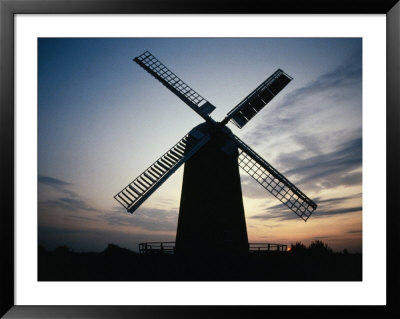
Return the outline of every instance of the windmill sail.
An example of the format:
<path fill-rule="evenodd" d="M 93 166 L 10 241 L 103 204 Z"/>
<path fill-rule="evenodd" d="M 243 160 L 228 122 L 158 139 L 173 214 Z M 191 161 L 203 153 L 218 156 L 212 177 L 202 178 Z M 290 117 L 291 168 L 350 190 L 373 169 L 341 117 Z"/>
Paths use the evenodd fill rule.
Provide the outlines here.
<path fill-rule="evenodd" d="M 214 106 L 186 84 L 177 76 L 149 52 L 147 51 L 142 54 L 133 60 L 142 67 L 169 89 L 204 119 L 210 119 L 209 114 L 216 108 Z"/>
<path fill-rule="evenodd" d="M 229 120 L 235 125 L 240 128 L 241 128 L 252 118 L 282 90 L 293 78 L 280 69 L 279 69 L 274 73 L 266 80 L 253 91 L 249 95 L 227 114 L 227 116 L 222 123 L 227 123 Z"/>
<path fill-rule="evenodd" d="M 193 131 L 186 135 L 182 139 L 148 168 L 114 197 L 118 202 L 126 208 L 128 212 L 133 213 L 154 191 L 160 187 L 165 180 L 171 175 L 184 163 L 191 157 L 204 145 L 209 141 L 210 137 L 209 135 L 197 130 Z"/>
<path fill-rule="evenodd" d="M 235 141 L 239 148 L 239 159 L 238 157 L 239 166 L 258 182 L 262 186 L 277 198 L 284 204 L 305 221 L 310 217 L 313 212 L 318 206 L 280 173 L 256 153 L 248 146 L 236 136 L 232 135 L 232 139 Z"/>

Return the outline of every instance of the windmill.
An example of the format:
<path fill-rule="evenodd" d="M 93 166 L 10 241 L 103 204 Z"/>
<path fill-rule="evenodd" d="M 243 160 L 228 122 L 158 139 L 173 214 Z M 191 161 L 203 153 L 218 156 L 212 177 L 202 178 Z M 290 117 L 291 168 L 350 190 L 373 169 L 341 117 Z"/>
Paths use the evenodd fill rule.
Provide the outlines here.
<path fill-rule="evenodd" d="M 205 253 L 232 253 L 236 254 L 247 253 L 249 249 L 239 173 L 240 167 L 292 211 L 305 221 L 310 217 L 317 205 L 253 150 L 230 131 L 226 125 L 229 121 L 241 129 L 293 79 L 280 69 L 276 71 L 228 113 L 221 122 L 217 122 L 209 116 L 216 107 L 186 84 L 155 57 L 148 50 L 133 60 L 170 90 L 206 121 L 195 127 L 133 181 L 113 197 L 131 214 L 185 162 L 177 230 L 175 252 L 182 255 Z"/>

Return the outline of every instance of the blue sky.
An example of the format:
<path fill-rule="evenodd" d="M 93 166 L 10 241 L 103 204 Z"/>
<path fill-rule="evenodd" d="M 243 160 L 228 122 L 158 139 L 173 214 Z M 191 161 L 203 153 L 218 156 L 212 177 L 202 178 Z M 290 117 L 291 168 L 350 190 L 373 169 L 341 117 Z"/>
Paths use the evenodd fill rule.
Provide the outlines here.
<path fill-rule="evenodd" d="M 189 38 L 51 39 L 38 39 L 38 105 L 39 209 L 38 213 L 39 243 L 49 248 L 65 244 L 78 251 L 103 250 L 109 242 L 137 250 L 137 243 L 145 241 L 173 241 L 175 237 L 183 168 L 181 168 L 132 215 L 126 213 L 112 197 L 203 119 L 131 60 L 148 49 L 189 85 L 218 108 L 210 115 L 218 121 L 279 67 L 295 79 L 266 107 L 241 130 L 230 124 L 232 131 L 318 203 L 319 207 L 306 223 L 283 206 L 248 176 L 241 175 L 249 242 L 274 242 L 286 244 L 297 241 L 306 243 L 319 238 L 338 250 L 362 251 L 362 40 L 351 38 Z"/>

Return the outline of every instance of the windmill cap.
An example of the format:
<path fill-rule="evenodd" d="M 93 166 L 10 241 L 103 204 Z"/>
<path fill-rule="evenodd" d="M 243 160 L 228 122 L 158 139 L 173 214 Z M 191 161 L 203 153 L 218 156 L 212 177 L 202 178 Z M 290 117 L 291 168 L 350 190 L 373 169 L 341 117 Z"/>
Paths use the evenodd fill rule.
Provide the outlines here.
<path fill-rule="evenodd" d="M 209 134 L 213 132 L 217 126 L 214 124 L 206 122 L 205 122 L 196 126 L 191 130 L 189 134 L 193 135 L 200 131 L 201 132 L 204 134 Z M 219 126 L 220 130 L 226 134 L 229 135 L 233 134 L 231 130 L 226 126 L 222 125 L 223 126 Z"/>

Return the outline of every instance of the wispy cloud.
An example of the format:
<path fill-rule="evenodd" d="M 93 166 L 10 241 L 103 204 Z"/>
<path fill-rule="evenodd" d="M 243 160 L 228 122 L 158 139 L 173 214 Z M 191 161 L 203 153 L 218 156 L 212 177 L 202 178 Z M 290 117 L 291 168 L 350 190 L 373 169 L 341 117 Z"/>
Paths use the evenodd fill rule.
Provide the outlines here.
<path fill-rule="evenodd" d="M 282 205 L 282 207 L 277 208 L 272 212 L 271 208 L 268 213 L 252 216 L 248 218 L 254 219 L 263 220 L 268 220 L 272 219 L 281 221 L 285 220 L 289 220 L 298 219 L 299 217 L 291 211 Z M 317 218 L 322 216 L 333 215 L 338 215 L 351 213 L 363 211 L 361 206 L 356 206 L 358 207 L 354 207 L 335 209 L 331 209 L 323 210 L 319 209 L 313 214 L 313 218 Z"/>
<path fill-rule="evenodd" d="M 357 194 L 346 196 L 322 199 L 321 197 L 317 197 L 313 199 L 318 203 L 319 207 L 335 207 L 336 205 L 345 203 L 347 201 L 355 199 L 361 199 L 362 194 L 360 193 L 358 194 Z M 283 207 L 281 203 L 279 204 L 278 204 L 268 208 L 272 210 L 279 209 Z"/>
<path fill-rule="evenodd" d="M 321 191 L 341 187 L 348 187 L 361 186 L 362 180 L 362 148 L 361 109 L 362 59 L 361 61 L 361 51 L 336 68 L 320 76 L 315 80 L 286 94 L 278 104 L 271 105 L 267 111 L 257 116 L 262 116 L 256 127 L 243 138 L 261 154 L 270 163 L 298 187 L 307 194 L 311 191 L 317 194 Z M 314 199 L 319 206 L 313 217 L 332 215 L 337 215 L 361 211 L 361 206 L 357 203 L 350 201 L 351 197 L 325 198 L 320 196 Z M 253 199 L 274 198 L 248 175 L 241 175 L 243 196 Z M 282 204 L 265 208 L 263 212 L 250 218 L 265 220 L 272 218 L 279 220 L 294 219 L 298 217 Z M 265 201 L 268 206 L 271 201 Z"/>
<path fill-rule="evenodd" d="M 342 203 L 348 200 L 349 200 L 362 197 L 362 193 L 358 193 L 358 194 L 351 195 L 343 197 L 339 197 L 322 199 L 323 198 L 319 197 L 315 198 L 315 202 L 316 201 L 320 204 L 331 204 Z"/>
<path fill-rule="evenodd" d="M 345 233 L 354 234 L 362 234 L 362 230 L 360 229 L 353 229 L 355 230 L 350 230 Z"/>
<path fill-rule="evenodd" d="M 362 160 L 362 140 L 361 137 L 346 142 L 342 144 L 337 148 L 328 153 L 313 156 L 300 161 L 298 156 L 296 156 L 296 152 L 290 154 L 284 154 L 280 155 L 278 160 L 283 167 L 294 167 L 285 171 L 285 175 L 292 176 L 297 176 L 296 180 L 301 184 L 307 184 L 320 185 L 325 188 L 330 187 L 334 187 L 342 185 L 347 186 L 361 183 L 361 172 L 354 172 L 354 170 L 361 168 Z"/>
<path fill-rule="evenodd" d="M 120 213 L 115 212 L 111 215 L 107 215 L 106 220 L 109 225 L 126 226 L 132 226 L 139 227 L 147 231 L 176 231 L 178 215 L 178 212 L 173 210 L 165 210 L 150 208 L 139 208 L 133 215 L 129 213 L 123 212 L 122 208 Z"/>
<path fill-rule="evenodd" d="M 319 206 L 317 210 L 313 213 L 312 218 L 317 218 L 325 216 L 339 215 L 353 213 L 362 211 L 362 206 L 347 204 L 346 202 L 359 198 L 361 194 L 356 194 L 343 197 L 330 198 L 322 200 L 320 198 L 316 198 L 315 200 Z M 261 214 L 255 215 L 248 218 L 252 219 L 263 220 L 268 220 L 272 219 L 281 221 L 286 220 L 291 220 L 300 218 L 283 204 L 281 203 L 270 207 L 265 208 Z M 349 205 L 346 208 L 346 204 Z"/>
<path fill-rule="evenodd" d="M 241 175 L 241 177 L 242 193 L 244 197 L 256 199 L 259 198 L 265 198 L 266 196 L 270 196 L 268 191 L 266 190 L 257 182 L 249 175 Z"/>
<path fill-rule="evenodd" d="M 322 75 L 304 86 L 288 92 L 282 91 L 282 98 L 279 103 L 273 103 L 257 116 L 258 120 L 256 127 L 247 133 L 244 138 L 250 145 L 264 148 L 267 154 L 277 154 L 295 149 L 302 151 L 301 159 L 313 154 L 318 154 L 335 145 L 346 142 L 346 140 L 361 136 L 361 106 L 362 100 L 361 96 L 362 74 L 361 53 L 354 56 L 338 67 Z"/>
<path fill-rule="evenodd" d="M 55 198 L 46 200 L 41 198 L 41 194 L 39 191 L 39 196 L 40 204 L 48 207 L 55 208 L 59 208 L 70 211 L 80 211 L 99 212 L 99 210 L 93 207 L 85 200 L 75 192 L 71 190 L 72 184 L 62 180 L 55 178 L 47 176 L 43 176 L 39 175 L 38 180 L 39 183 L 49 186 L 56 190 L 61 196 L 55 196 Z"/>
<path fill-rule="evenodd" d="M 68 188 L 72 186 L 72 184 L 62 180 L 55 178 L 47 176 L 39 175 L 38 178 L 38 182 L 41 184 L 46 185 L 61 193 L 62 193 L 69 197 L 77 197 L 79 196 Z"/>
<path fill-rule="evenodd" d="M 313 240 L 325 240 L 330 239 L 336 237 L 334 236 L 317 236 L 310 238 Z"/>
<path fill-rule="evenodd" d="M 362 160 L 362 142 L 361 138 L 355 138 L 340 145 L 336 148 L 327 153 L 315 155 L 305 159 L 299 159 L 298 152 L 286 153 L 280 155 L 276 161 L 280 167 L 286 167 L 286 169 L 280 172 L 301 188 L 317 190 L 323 188 L 331 188 L 341 186 L 349 186 L 361 184 L 362 180 L 362 174 L 361 170 Z M 243 189 L 243 195 L 249 198 L 263 198 L 267 196 L 267 191 L 257 183 L 248 175 L 242 175 L 241 178 Z"/>
<path fill-rule="evenodd" d="M 349 95 L 348 96 L 349 91 L 356 89 L 361 83 L 362 70 L 361 57 L 361 52 L 359 52 L 344 63 L 338 66 L 337 68 L 319 76 L 316 80 L 309 83 L 308 85 L 298 89 L 289 94 L 287 94 L 281 104 L 280 109 L 285 108 L 289 108 L 317 94 L 324 94 L 334 101 L 339 102 L 348 99 Z"/>
<path fill-rule="evenodd" d="M 51 177 L 39 175 L 38 178 L 38 182 L 41 183 L 49 185 L 55 187 L 62 187 L 71 185 L 71 184 L 61 180 Z"/>
<path fill-rule="evenodd" d="M 73 211 L 81 210 L 88 211 L 98 211 L 98 210 L 94 208 L 89 206 L 85 201 L 81 199 L 77 199 L 69 198 L 63 197 L 65 198 L 58 198 L 54 200 L 51 200 L 44 202 L 45 205 L 50 206 L 57 207 L 68 210 Z"/>

